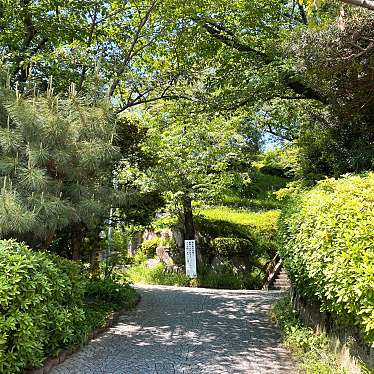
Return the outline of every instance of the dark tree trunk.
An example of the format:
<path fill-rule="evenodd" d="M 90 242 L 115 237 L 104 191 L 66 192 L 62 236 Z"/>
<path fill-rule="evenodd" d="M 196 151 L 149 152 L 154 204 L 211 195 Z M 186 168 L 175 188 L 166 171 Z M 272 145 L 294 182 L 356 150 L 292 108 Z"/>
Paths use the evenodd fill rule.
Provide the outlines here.
<path fill-rule="evenodd" d="M 83 236 L 83 227 L 81 224 L 77 223 L 71 226 L 71 245 L 72 259 L 75 260 L 79 261 L 81 258 L 81 247 Z"/>
<path fill-rule="evenodd" d="M 193 217 L 192 202 L 191 198 L 187 195 L 185 195 L 183 201 L 183 220 L 184 226 L 185 240 L 194 240 L 195 238 L 195 233 L 194 222 Z"/>

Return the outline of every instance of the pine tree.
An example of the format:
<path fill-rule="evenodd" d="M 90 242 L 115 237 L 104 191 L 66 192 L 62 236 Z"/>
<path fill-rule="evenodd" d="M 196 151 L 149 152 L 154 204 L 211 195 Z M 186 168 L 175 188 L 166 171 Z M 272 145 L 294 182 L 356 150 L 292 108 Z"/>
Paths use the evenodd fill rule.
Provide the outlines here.
<path fill-rule="evenodd" d="M 16 88 L 15 92 L 5 87 L 0 89 L 0 237 L 13 237 L 25 241 L 34 247 L 48 248 L 58 232 L 64 231 L 69 234 L 74 258 L 79 258 L 79 247 L 85 233 L 89 230 L 95 230 L 108 214 L 110 207 L 121 202 L 122 196 L 112 188 L 112 171 L 120 157 L 120 149 L 113 145 L 116 136 L 115 119 L 111 111 L 110 103 L 104 102 L 93 104 L 78 98 L 73 84 L 67 97 L 58 97 L 53 94 L 52 78 L 45 96 L 38 96 L 35 92 L 24 98 Z"/>

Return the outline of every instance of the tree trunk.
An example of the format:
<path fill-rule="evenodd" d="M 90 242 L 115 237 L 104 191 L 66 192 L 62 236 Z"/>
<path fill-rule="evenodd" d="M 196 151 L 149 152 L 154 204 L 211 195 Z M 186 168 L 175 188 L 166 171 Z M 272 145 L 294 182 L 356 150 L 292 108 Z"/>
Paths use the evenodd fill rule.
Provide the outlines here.
<path fill-rule="evenodd" d="M 83 227 L 81 224 L 77 223 L 71 227 L 71 243 L 72 259 L 78 261 L 81 259 L 81 246 L 83 234 Z"/>
<path fill-rule="evenodd" d="M 195 238 L 195 231 L 193 217 L 192 202 L 191 198 L 187 195 L 185 195 L 183 199 L 183 214 L 184 226 L 185 240 L 194 240 Z"/>

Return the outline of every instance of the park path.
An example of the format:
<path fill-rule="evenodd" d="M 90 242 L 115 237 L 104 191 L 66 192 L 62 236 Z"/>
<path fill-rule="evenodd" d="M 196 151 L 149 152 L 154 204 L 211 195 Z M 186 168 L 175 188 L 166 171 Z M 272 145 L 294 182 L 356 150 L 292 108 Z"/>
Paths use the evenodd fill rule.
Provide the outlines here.
<path fill-rule="evenodd" d="M 280 295 L 279 291 L 237 291 L 183 288 L 159 286 L 140 286 L 136 287 L 142 295 L 142 299 L 137 309 L 122 316 L 118 325 L 92 341 L 79 352 L 73 355 L 51 372 L 55 374 L 94 374 L 98 373 L 113 374 L 196 374 L 247 373 L 292 374 L 296 373 L 288 352 L 281 347 L 279 331 L 268 321 L 267 312 L 271 305 Z"/>

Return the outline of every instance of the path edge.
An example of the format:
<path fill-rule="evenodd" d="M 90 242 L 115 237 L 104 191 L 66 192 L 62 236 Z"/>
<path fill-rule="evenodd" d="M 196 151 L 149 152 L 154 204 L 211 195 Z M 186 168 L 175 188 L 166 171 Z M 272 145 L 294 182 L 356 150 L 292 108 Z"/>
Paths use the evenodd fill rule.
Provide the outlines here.
<path fill-rule="evenodd" d="M 82 350 L 91 340 L 96 339 L 100 335 L 107 331 L 111 328 L 118 324 L 120 317 L 127 312 L 137 307 L 137 306 L 141 300 L 141 296 L 138 292 L 136 299 L 133 305 L 130 306 L 128 305 L 116 311 L 111 313 L 107 318 L 105 326 L 96 329 L 87 335 L 82 343 L 78 345 L 73 346 L 63 351 L 55 357 L 48 357 L 44 362 L 43 366 L 39 368 L 26 370 L 25 373 L 28 374 L 49 374 L 52 370 L 56 366 L 63 363 L 69 356 Z"/>

